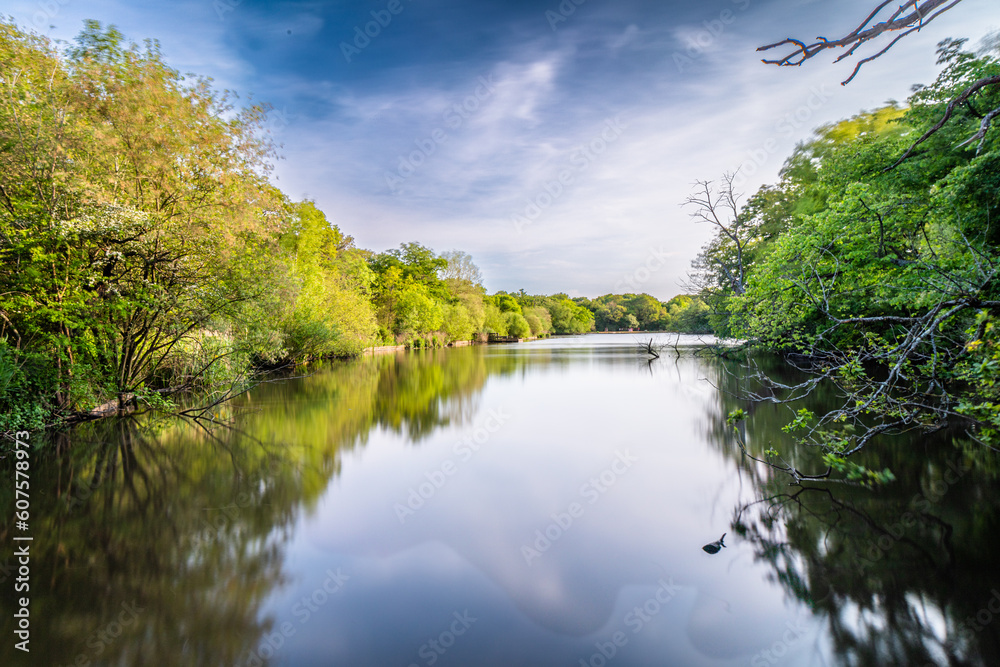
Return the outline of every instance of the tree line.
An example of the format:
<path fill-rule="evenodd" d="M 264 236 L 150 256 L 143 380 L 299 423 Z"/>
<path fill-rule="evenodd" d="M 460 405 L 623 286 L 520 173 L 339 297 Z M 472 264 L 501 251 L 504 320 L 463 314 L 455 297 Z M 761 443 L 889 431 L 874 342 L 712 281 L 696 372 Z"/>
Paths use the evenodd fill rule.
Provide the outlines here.
<path fill-rule="evenodd" d="M 159 405 L 180 391 L 232 383 L 252 370 L 323 357 L 352 356 L 374 345 L 438 346 L 483 338 L 490 333 L 522 338 L 610 329 L 688 326 L 691 318 L 675 317 L 694 301 L 663 304 L 648 296 L 574 300 L 565 295 L 487 294 L 473 259 L 461 250 L 438 253 L 414 241 L 380 254 L 361 248 L 310 201 L 292 201 L 269 181 L 277 150 L 267 129 L 269 106 L 242 102 L 233 92 L 216 90 L 209 78 L 181 74 L 167 65 L 156 41 L 132 44 L 115 27 L 88 20 L 77 40 L 61 49 L 47 39 L 2 20 L 0 34 L 0 431 L 40 427 L 63 415 L 131 402 Z"/>

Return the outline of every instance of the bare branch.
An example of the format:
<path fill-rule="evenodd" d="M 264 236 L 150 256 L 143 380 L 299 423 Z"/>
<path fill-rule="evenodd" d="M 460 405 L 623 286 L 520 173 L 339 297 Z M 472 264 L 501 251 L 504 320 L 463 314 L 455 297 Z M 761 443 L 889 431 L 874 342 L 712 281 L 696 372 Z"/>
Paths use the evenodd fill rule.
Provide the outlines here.
<path fill-rule="evenodd" d="M 986 133 L 994 118 L 1000 115 L 1000 107 L 998 107 L 991 111 L 985 116 L 983 118 L 979 131 L 974 135 L 964 142 L 958 145 L 958 147 L 964 146 L 978 139 L 979 143 L 977 147 L 977 154 L 981 153 L 985 140 Z"/>
<path fill-rule="evenodd" d="M 744 225 L 740 215 L 740 194 L 735 191 L 736 171 L 724 174 L 722 183 L 718 189 L 713 191 L 712 181 L 696 181 L 696 192 L 685 200 L 684 205 L 695 208 L 690 216 L 699 221 L 708 223 L 717 228 L 721 234 L 732 244 L 735 251 L 735 267 L 728 267 L 721 263 L 718 268 L 722 271 L 733 292 L 738 295 L 745 291 L 746 269 L 744 256 L 747 243 L 744 232 Z"/>
<path fill-rule="evenodd" d="M 960 0 L 906 0 L 885 20 L 872 24 L 883 10 L 893 4 L 893 0 L 883 0 L 861 24 L 848 34 L 836 40 L 831 40 L 821 36 L 809 44 L 797 39 L 789 38 L 758 48 L 758 52 L 767 51 L 789 45 L 793 47 L 789 54 L 777 59 L 763 59 L 763 63 L 781 66 L 799 66 L 819 54 L 829 50 L 844 50 L 834 61 L 839 62 L 854 55 L 859 47 L 887 33 L 896 32 L 900 33 L 879 51 L 858 61 L 851 74 L 841 85 L 845 85 L 855 78 L 863 65 L 880 57 L 904 37 L 919 30 L 939 16 L 959 4 Z"/>
<path fill-rule="evenodd" d="M 778 59 L 762 59 L 763 63 L 781 66 L 800 66 L 807 61 L 828 50 L 843 50 L 834 63 L 852 57 L 861 46 L 888 33 L 899 33 L 877 52 L 858 61 L 851 74 L 841 85 L 845 85 L 856 77 L 863 65 L 884 55 L 904 37 L 921 29 L 937 17 L 956 6 L 962 0 L 905 0 L 884 20 L 873 24 L 877 17 L 892 4 L 894 0 L 882 0 L 859 26 L 845 36 L 835 40 L 817 37 L 815 42 L 808 44 L 802 40 L 789 38 L 758 48 L 757 51 L 767 51 L 784 46 L 793 47 L 790 53 Z M 951 101 L 940 121 L 919 139 L 893 164 L 884 171 L 892 170 L 912 155 L 915 149 L 941 129 L 953 116 L 957 107 L 961 105 L 968 107 L 971 113 L 982 120 L 979 131 L 958 147 L 964 146 L 978 140 L 979 144 L 977 152 L 982 149 L 988 129 L 996 117 L 1000 116 L 1000 107 L 984 115 L 977 112 L 971 103 L 971 96 L 984 88 L 1000 84 L 1000 76 L 993 76 L 975 82 Z"/>
<path fill-rule="evenodd" d="M 953 116 L 956 108 L 968 101 L 973 94 L 989 86 L 1000 85 L 1000 74 L 978 80 L 961 93 L 948 104 L 944 115 L 939 121 L 914 143 L 910 147 L 897 161 L 884 171 L 890 171 L 896 167 L 912 155 L 915 149 L 941 129 Z M 985 134 L 993 119 L 1000 114 L 1000 107 L 986 115 L 983 119 L 979 132 L 961 145 L 968 143 L 977 139 L 981 141 L 985 138 Z"/>

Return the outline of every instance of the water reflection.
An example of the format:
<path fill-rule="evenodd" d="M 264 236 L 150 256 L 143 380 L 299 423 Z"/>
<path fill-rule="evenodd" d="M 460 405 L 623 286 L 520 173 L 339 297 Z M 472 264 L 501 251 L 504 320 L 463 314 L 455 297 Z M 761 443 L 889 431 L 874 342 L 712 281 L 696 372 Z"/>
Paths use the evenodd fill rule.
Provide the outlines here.
<path fill-rule="evenodd" d="M 150 431 L 130 421 L 92 426 L 84 437 L 59 435 L 46 453 L 35 456 L 32 473 L 31 573 L 32 631 L 30 656 L 16 655 L 7 641 L 2 650 L 6 664 L 56 665 L 67 664 L 230 664 L 268 628 L 257 613 L 261 603 L 281 581 L 281 547 L 301 492 L 296 481 L 279 466 L 266 465 L 279 454 L 261 448 L 256 451 L 189 434 Z M 3 608 L 13 608 L 12 586 L 3 585 Z M 9 545 L 13 526 L 3 525 L 0 540 Z M 5 639 L 13 633 L 8 613 L 1 624 Z M 11 507 L 10 490 L 5 487 L 2 506 Z"/>
<path fill-rule="evenodd" d="M 754 547 L 755 558 L 769 565 L 774 581 L 779 582 L 790 597 L 812 608 L 816 617 L 825 622 L 839 663 L 856 665 L 1000 665 L 1000 574 L 995 567 L 1000 499 L 995 492 L 999 462 L 993 453 L 950 432 L 931 436 L 898 436 L 864 452 L 860 463 L 874 467 L 890 466 L 900 481 L 876 492 L 847 484 L 788 486 L 789 478 L 758 465 L 747 466 L 744 474 L 752 480 L 759 499 L 735 507 L 731 525 L 735 533 Z M 738 406 L 753 412 L 743 434 L 752 454 L 762 457 L 765 449 L 774 447 L 798 467 L 812 454 L 797 446 L 779 427 L 792 418 L 792 411 L 804 406 L 817 411 L 833 406 L 838 398 L 822 391 L 804 402 L 788 406 L 744 405 L 734 399 L 749 381 L 737 368 L 721 374 L 723 384 L 713 416 L 715 443 L 727 456 L 739 457 L 731 429 L 723 416 Z M 791 371 L 766 360 L 769 373 L 784 372 L 792 382 Z"/>
<path fill-rule="evenodd" d="M 596 336 L 519 345 L 435 351 L 330 364 L 304 379 L 264 385 L 218 414 L 233 427 L 206 431 L 183 421 L 98 423 L 58 437 L 33 460 L 32 653 L 27 661 L 4 642 L 1 664 L 312 665 L 614 665 L 998 664 L 994 559 L 996 459 L 959 441 L 902 440 L 879 455 L 901 481 L 878 493 L 850 486 L 789 487 L 787 478 L 743 459 L 725 415 L 738 406 L 751 413 L 743 436 L 754 454 L 773 446 L 802 468 L 808 459 L 783 431 L 786 407 L 742 405 L 737 397 L 749 381 L 743 368 L 682 345 L 651 362 L 628 336 Z M 1 485 L 0 508 L 10 517 L 14 492 Z M 3 609 L 14 608 L 10 580 L 0 585 Z M 0 539 L 9 545 L 13 527 L 0 518 Z M 13 627 L 6 613 L 0 631 L 9 638 Z M 837 397 L 814 395 L 814 409 Z"/>
<path fill-rule="evenodd" d="M 444 365 L 438 352 L 395 358 L 373 358 L 320 370 L 306 380 L 263 385 L 248 397 L 220 409 L 217 416 L 233 426 L 208 430 L 187 422 L 148 419 L 98 422 L 53 437 L 32 460 L 32 611 L 35 615 L 30 656 L 19 655 L 7 641 L 0 650 L 1 664 L 234 665 L 274 629 L 274 620 L 261 615 L 261 603 L 285 582 L 281 560 L 296 517 L 315 502 L 338 471 L 341 452 L 364 442 L 374 427 L 406 433 L 414 443 L 441 426 L 467 419 L 487 374 L 481 356 L 456 354 Z M 13 558 L 5 558 L 1 569 L 3 609 L 14 609 Z M 14 503 L 13 485 L 0 485 L 0 505 L 10 517 Z M 0 542 L 12 545 L 13 524 L 1 523 Z M 4 637 L 12 636 L 13 626 L 7 614 L 0 625 Z"/>

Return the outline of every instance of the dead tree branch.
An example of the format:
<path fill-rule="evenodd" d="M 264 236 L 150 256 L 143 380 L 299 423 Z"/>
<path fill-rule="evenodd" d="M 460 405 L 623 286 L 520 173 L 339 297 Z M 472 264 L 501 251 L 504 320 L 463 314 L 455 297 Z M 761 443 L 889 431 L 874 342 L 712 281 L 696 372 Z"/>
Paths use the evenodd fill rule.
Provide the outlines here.
<path fill-rule="evenodd" d="M 972 84 L 949 103 L 942 118 L 913 144 L 908 149 L 898 160 L 884 171 L 890 171 L 896 167 L 912 155 L 917 147 L 936 133 L 952 118 L 957 107 L 969 101 L 970 97 L 977 92 L 989 86 L 1000 85 L 1000 75 L 980 79 Z M 1000 107 L 983 116 L 979 131 L 959 146 L 963 146 L 976 140 L 980 140 L 979 149 L 981 149 L 987 130 L 996 116 L 1000 115 Z"/>
<path fill-rule="evenodd" d="M 852 57 L 861 46 L 888 33 L 899 33 L 883 48 L 874 54 L 861 59 L 856 64 L 851 74 L 841 85 L 845 85 L 855 78 L 863 65 L 882 56 L 904 37 L 921 29 L 942 14 L 959 4 L 960 0 L 905 0 L 886 19 L 873 23 L 885 9 L 896 3 L 892 0 L 883 0 L 853 31 L 838 39 L 831 40 L 821 36 L 809 44 L 802 40 L 789 38 L 758 48 L 759 53 L 785 46 L 792 46 L 792 51 L 783 57 L 775 59 L 763 59 L 763 63 L 781 66 L 799 66 L 821 53 L 830 50 L 844 50 L 834 61 L 837 62 Z"/>
<path fill-rule="evenodd" d="M 880 15 L 895 3 L 891 0 L 881 0 L 875 8 L 853 31 L 838 39 L 833 40 L 820 36 L 811 44 L 799 39 L 789 38 L 758 48 L 759 53 L 790 45 L 791 51 L 787 55 L 774 59 L 763 59 L 762 62 L 779 66 L 799 66 L 827 50 L 843 50 L 834 62 L 839 62 L 853 56 L 861 46 L 891 32 L 897 35 L 875 53 L 857 61 L 852 72 L 842 85 L 850 83 L 858 74 L 862 66 L 882 56 L 904 37 L 918 31 L 945 12 L 955 7 L 962 0 L 905 0 L 883 20 L 878 20 Z M 962 105 L 982 121 L 978 131 L 958 147 L 979 141 L 977 152 L 982 150 L 988 130 L 993 122 L 1000 114 L 1000 107 L 984 114 L 978 112 L 972 104 L 971 96 L 985 88 L 1000 85 L 1000 76 L 992 76 L 976 81 L 954 98 L 948 105 L 944 115 L 934 126 L 908 148 L 906 152 L 885 171 L 890 171 L 913 155 L 916 148 L 940 130 L 954 115 L 957 108 Z"/>
<path fill-rule="evenodd" d="M 722 184 L 717 190 L 713 190 L 711 181 L 697 181 L 695 193 L 685 200 L 684 205 L 694 208 L 691 216 L 697 221 L 704 222 L 716 227 L 721 235 L 731 244 L 735 254 L 733 266 L 726 266 L 725 261 L 720 261 L 716 267 L 724 276 L 734 294 L 739 295 L 744 294 L 746 277 L 745 252 L 748 241 L 741 216 L 739 202 L 741 195 L 735 191 L 736 172 L 724 173 Z"/>

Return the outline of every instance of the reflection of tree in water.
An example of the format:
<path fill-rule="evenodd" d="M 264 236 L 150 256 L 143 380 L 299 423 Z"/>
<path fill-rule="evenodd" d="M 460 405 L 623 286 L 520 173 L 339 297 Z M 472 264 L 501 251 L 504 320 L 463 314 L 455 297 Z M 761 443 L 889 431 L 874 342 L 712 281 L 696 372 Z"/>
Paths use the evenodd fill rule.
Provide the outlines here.
<path fill-rule="evenodd" d="M 152 437 L 134 421 L 103 422 L 57 437 L 50 447 L 34 455 L 32 470 L 32 613 L 34 617 L 30 664 L 71 664 L 81 655 L 92 664 L 233 665 L 248 646 L 255 646 L 269 625 L 258 618 L 260 603 L 281 581 L 280 548 L 290 527 L 298 491 L 292 472 L 267 465 L 267 453 L 217 439 L 189 439 L 183 442 Z M 213 508 L 227 508 L 225 521 L 215 520 Z M 0 539 L 9 540 L 11 525 L 0 526 Z M 7 614 L 0 626 L 8 637 L 11 630 Z M 4 585 L 3 596 L 11 595 L 10 587 Z M 4 609 L 14 606 L 5 598 Z"/>
<path fill-rule="evenodd" d="M 809 457 L 818 458 L 814 449 L 799 446 L 780 428 L 792 418 L 788 407 L 765 404 L 745 405 L 738 400 L 748 381 L 728 362 L 706 362 L 706 371 L 722 390 L 710 420 L 710 438 L 752 483 L 757 500 L 735 509 L 731 530 L 754 547 L 756 558 L 772 567 L 773 577 L 789 594 L 827 622 L 839 663 L 858 665 L 1000 665 L 1000 612 L 1000 573 L 994 564 L 1000 551 L 1000 498 L 996 496 L 997 458 L 989 451 L 940 432 L 935 438 L 898 436 L 865 450 L 863 465 L 889 466 L 899 481 L 875 490 L 843 484 L 790 486 L 791 477 L 743 458 L 726 415 L 737 407 L 748 411 L 744 437 L 751 455 L 762 457 L 772 447 L 800 467 L 808 466 Z M 835 403 L 836 397 L 817 393 L 792 408 L 806 407 L 817 412 Z"/>
<path fill-rule="evenodd" d="M 214 416 L 232 427 L 206 431 L 186 421 L 148 419 L 97 422 L 61 435 L 32 456 L 32 613 L 35 617 L 29 664 L 71 664 L 80 656 L 91 664 L 210 665 L 247 664 L 248 653 L 275 631 L 262 606 L 283 585 L 283 550 L 301 510 L 314 507 L 338 472 L 343 451 L 363 445 L 374 428 L 387 429 L 415 443 L 444 426 L 471 426 L 487 379 L 525 371 L 530 367 L 570 366 L 573 356 L 543 349 L 520 354 L 480 348 L 372 358 L 330 365 L 303 379 L 261 385 L 249 394 L 212 411 Z M 11 545 L 14 494 L 12 485 L 0 484 L 0 541 Z M 15 594 L 9 580 L 0 585 L 0 606 L 12 610 Z M 9 641 L 0 648 L 0 664 L 23 664 Z M 635 354 L 601 357 L 602 363 L 636 364 Z M 12 617 L 4 614 L 0 632 L 12 638 Z M 12 479 L 11 458 L 0 460 L 0 474 Z"/>
<path fill-rule="evenodd" d="M 526 363 L 510 357 L 487 358 L 480 350 L 458 350 L 391 357 L 381 357 L 334 364 L 305 379 L 262 385 L 248 395 L 213 411 L 233 427 L 206 431 L 188 422 L 144 420 L 103 421 L 62 434 L 32 456 L 32 612 L 34 620 L 29 664 L 71 664 L 80 656 L 91 664 L 214 665 L 242 664 L 273 628 L 261 611 L 262 603 L 282 585 L 282 552 L 300 508 L 313 506 L 339 471 L 341 451 L 364 443 L 373 427 L 388 428 L 415 441 L 446 425 L 469 423 L 488 375 L 512 373 Z M 0 541 L 11 545 L 14 486 L 0 483 Z M 12 576 L 0 588 L 2 609 L 14 609 Z M 20 664 L 11 642 L 3 642 L 0 664 Z M 12 617 L 6 613 L 0 624 L 4 636 L 13 637 Z M 9 458 L 0 464 L 7 479 L 14 478 Z"/>
<path fill-rule="evenodd" d="M 373 420 L 380 426 L 401 433 L 405 432 L 412 442 L 417 442 L 441 427 L 453 424 L 462 425 L 470 422 L 478 407 L 478 394 L 484 384 L 488 371 L 497 372 L 494 368 L 488 369 L 483 355 L 477 350 L 458 349 L 454 350 L 429 350 L 421 353 L 402 355 L 378 360 L 384 369 L 375 395 Z"/>
<path fill-rule="evenodd" d="M 370 431 L 376 426 L 405 436 L 415 444 L 440 428 L 452 425 L 469 425 L 478 408 L 479 395 L 489 376 L 510 374 L 527 363 L 524 358 L 484 355 L 482 348 L 459 348 L 365 358 L 352 362 L 331 364 L 301 382 L 269 384 L 258 388 L 248 402 L 241 402 L 240 407 L 280 405 L 282 410 L 269 410 L 248 419 L 247 428 L 262 439 L 299 440 L 304 437 L 316 442 L 365 442 Z"/>

